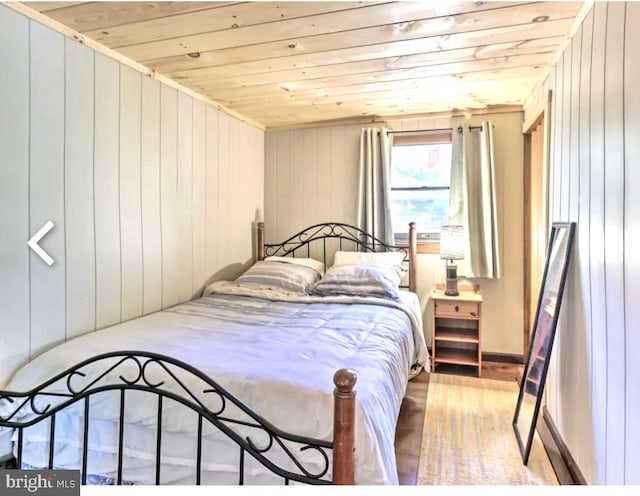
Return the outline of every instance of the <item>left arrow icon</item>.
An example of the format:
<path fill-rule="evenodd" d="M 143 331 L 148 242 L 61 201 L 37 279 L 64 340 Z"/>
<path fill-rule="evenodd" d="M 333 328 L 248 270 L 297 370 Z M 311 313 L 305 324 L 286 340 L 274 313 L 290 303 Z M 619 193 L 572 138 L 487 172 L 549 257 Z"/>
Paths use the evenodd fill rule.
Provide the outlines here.
<path fill-rule="evenodd" d="M 48 221 L 28 242 L 28 246 L 48 265 L 51 266 L 54 261 L 38 244 L 39 241 L 54 227 L 54 223 L 52 221 Z"/>

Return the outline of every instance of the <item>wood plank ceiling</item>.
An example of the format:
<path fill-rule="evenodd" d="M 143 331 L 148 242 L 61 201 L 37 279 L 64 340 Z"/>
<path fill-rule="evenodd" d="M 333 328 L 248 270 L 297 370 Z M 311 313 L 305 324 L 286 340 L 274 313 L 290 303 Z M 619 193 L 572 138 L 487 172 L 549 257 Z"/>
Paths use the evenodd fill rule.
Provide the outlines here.
<path fill-rule="evenodd" d="M 296 2 L 31 2 L 24 4 L 100 43 L 269 128 L 369 117 L 397 116 L 521 104 L 542 76 L 555 53 L 565 44 L 573 22 L 580 9 L 582 2 L 461 2 L 457 1 L 339 2 L 308 1 Z"/>

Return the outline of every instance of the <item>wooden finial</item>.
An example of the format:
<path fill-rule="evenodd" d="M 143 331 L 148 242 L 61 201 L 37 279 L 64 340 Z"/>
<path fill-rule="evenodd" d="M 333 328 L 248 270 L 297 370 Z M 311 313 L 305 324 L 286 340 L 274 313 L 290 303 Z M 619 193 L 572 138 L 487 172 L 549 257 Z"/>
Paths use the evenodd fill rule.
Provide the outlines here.
<path fill-rule="evenodd" d="M 264 222 L 258 222 L 257 227 L 257 234 L 258 248 L 257 252 L 258 260 L 264 260 L 265 256 L 264 230 Z"/>
<path fill-rule="evenodd" d="M 338 393 L 343 394 L 347 394 L 352 392 L 355 385 L 357 381 L 357 377 L 356 373 L 351 370 L 347 369 L 339 369 L 334 375 L 334 384 Z"/>
<path fill-rule="evenodd" d="M 417 241 L 416 222 L 410 222 L 409 227 L 409 288 L 411 292 L 416 292 L 417 288 Z"/>

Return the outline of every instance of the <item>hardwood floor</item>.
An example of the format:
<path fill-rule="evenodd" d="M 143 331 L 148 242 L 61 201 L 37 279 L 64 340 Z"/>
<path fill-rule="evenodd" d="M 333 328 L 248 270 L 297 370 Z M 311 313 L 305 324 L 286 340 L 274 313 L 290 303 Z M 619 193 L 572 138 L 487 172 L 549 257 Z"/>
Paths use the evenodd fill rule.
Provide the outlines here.
<path fill-rule="evenodd" d="M 428 387 L 428 373 L 422 371 L 418 376 L 409 382 L 406 394 L 401 405 L 396 431 L 395 448 L 400 485 L 415 485 L 417 473 L 425 410 Z"/>
<path fill-rule="evenodd" d="M 426 402 L 428 390 L 428 373 L 423 371 L 415 378 L 409 382 L 406 395 L 402 403 L 397 425 L 395 447 L 400 485 L 415 485 L 416 481 Z M 482 368 L 482 378 L 518 382 L 522 372 L 522 365 L 510 363 L 484 361 Z M 460 373 L 474 375 L 463 367 L 447 370 L 452 373 Z"/>

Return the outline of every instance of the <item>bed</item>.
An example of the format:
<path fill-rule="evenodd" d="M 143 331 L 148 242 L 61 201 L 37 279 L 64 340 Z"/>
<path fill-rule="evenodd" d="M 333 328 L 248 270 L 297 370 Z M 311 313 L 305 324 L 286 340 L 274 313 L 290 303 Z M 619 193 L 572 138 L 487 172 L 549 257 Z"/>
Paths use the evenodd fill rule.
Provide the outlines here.
<path fill-rule="evenodd" d="M 394 449 L 395 424 L 410 375 L 428 364 L 419 304 L 415 292 L 415 225 L 411 225 L 409 247 L 391 247 L 352 226 L 336 223 L 314 225 L 278 244 L 264 243 L 264 224 L 258 224 L 258 261 L 235 281 L 219 281 L 208 286 L 198 299 L 76 338 L 46 352 L 15 372 L 6 391 L 0 391 L 0 438 L 11 435 L 17 467 L 80 469 L 82 484 L 325 484 L 329 483 L 392 484 L 398 483 Z M 408 268 L 408 279 L 395 263 L 379 262 L 388 253 Z M 362 269 L 376 283 L 360 287 Z M 386 279 L 392 264 L 398 278 L 391 282 Z M 312 270 L 320 274 L 309 284 Z M 338 265 L 338 255 L 348 261 Z M 307 266 L 320 261 L 321 267 Z"/>

